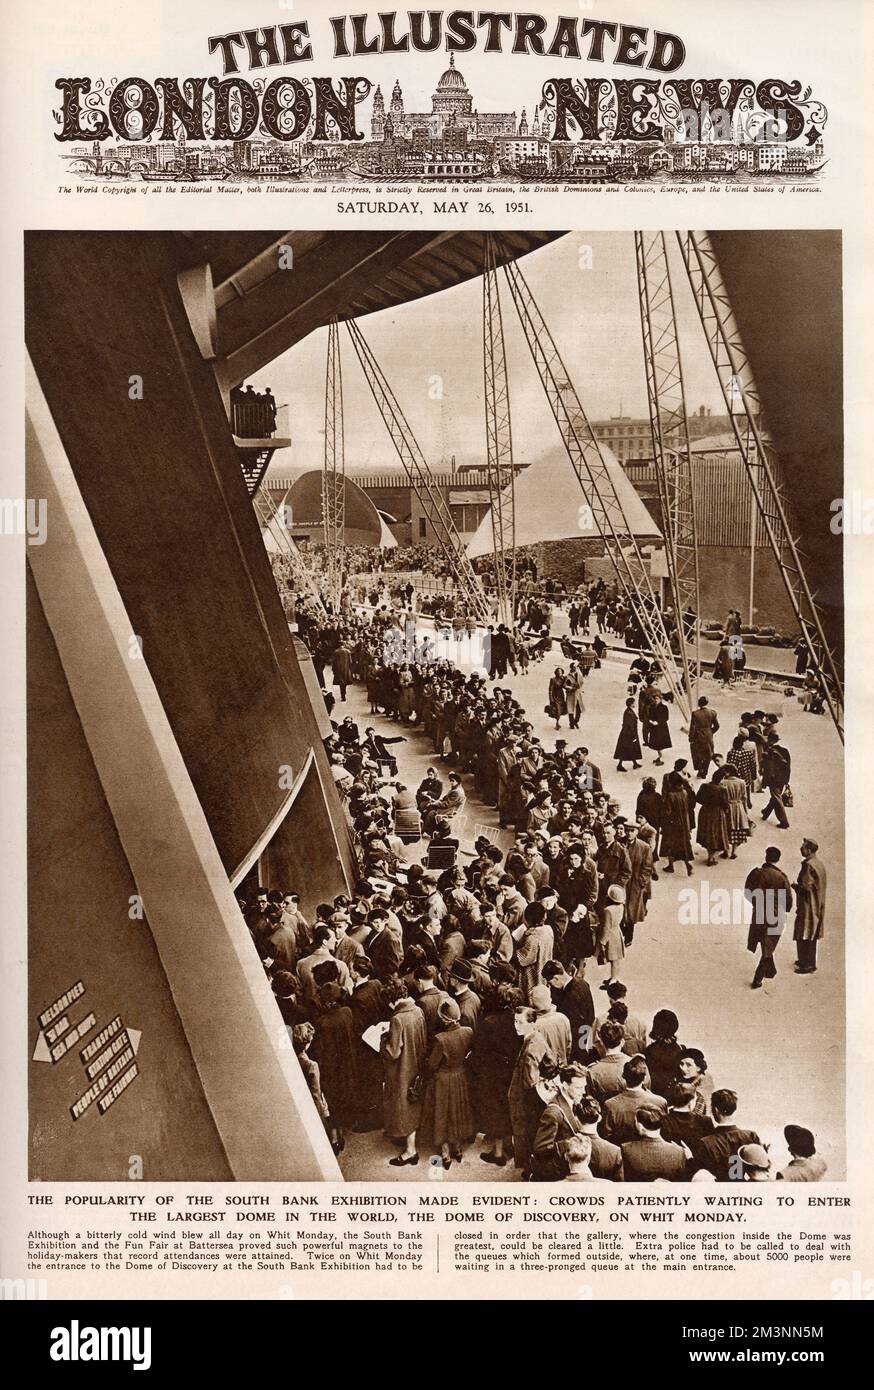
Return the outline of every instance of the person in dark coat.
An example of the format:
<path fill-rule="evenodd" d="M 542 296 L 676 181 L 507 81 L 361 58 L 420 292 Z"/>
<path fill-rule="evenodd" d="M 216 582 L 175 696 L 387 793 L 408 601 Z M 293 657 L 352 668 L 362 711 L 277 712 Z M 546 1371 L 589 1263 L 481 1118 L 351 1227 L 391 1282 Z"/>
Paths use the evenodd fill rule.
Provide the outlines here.
<path fill-rule="evenodd" d="M 549 711 L 555 720 L 556 730 L 561 727 L 560 722 L 562 715 L 567 714 L 567 681 L 563 667 L 557 667 L 549 683 L 548 692 Z"/>
<path fill-rule="evenodd" d="M 583 978 L 571 974 L 563 964 L 556 960 L 551 960 L 544 965 L 542 979 L 549 985 L 552 999 L 557 1011 L 567 1017 L 571 1026 L 572 1044 L 571 1056 L 577 1060 L 585 1060 L 592 1043 L 592 1027 L 595 1017 L 595 1009 L 590 987 Z"/>
<path fill-rule="evenodd" d="M 729 770 L 724 766 L 717 769 L 712 780 L 702 784 L 697 793 L 696 801 L 699 806 L 696 840 L 707 852 L 707 866 L 716 864 L 718 851 L 724 859 L 730 857 L 729 793 L 721 784 Z"/>
<path fill-rule="evenodd" d="M 388 1014 L 384 988 L 380 981 L 373 978 L 372 964 L 365 955 L 352 957 L 350 963 L 353 990 L 349 999 L 356 1045 L 360 1091 L 358 1108 L 359 1114 L 354 1127 L 357 1132 L 368 1132 L 382 1127 L 383 1066 L 379 1054 L 361 1040 L 363 1033 L 372 1026 L 386 1019 Z"/>
<path fill-rule="evenodd" d="M 352 681 L 352 665 L 351 654 L 348 648 L 341 642 L 334 651 L 331 657 L 331 664 L 334 684 L 340 688 L 341 702 L 345 702 L 347 686 Z"/>
<path fill-rule="evenodd" d="M 602 915 L 607 904 L 608 892 L 612 886 L 617 885 L 625 889 L 631 874 L 631 865 L 627 850 L 617 839 L 615 829 L 611 821 L 606 821 L 603 828 L 603 842 L 598 848 L 595 858 L 599 882 L 596 915 Z"/>
<path fill-rule="evenodd" d="M 514 1026 L 522 1041 L 515 1063 L 508 1092 L 508 1104 L 512 1125 L 514 1158 L 515 1166 L 522 1170 L 523 1179 L 530 1176 L 532 1146 L 544 1103 L 537 1090 L 542 1078 L 541 1065 L 550 1061 L 546 1036 L 537 1027 L 537 1013 L 533 1008 L 523 1007 L 514 1011 Z"/>
<path fill-rule="evenodd" d="M 663 1120 L 661 1130 L 662 1136 L 666 1141 L 685 1145 L 691 1150 L 698 1140 L 713 1132 L 713 1122 L 707 1114 L 695 1109 L 695 1103 L 698 1095 L 697 1088 L 690 1083 L 676 1082 L 671 1089 L 669 1097 L 669 1109 Z"/>
<path fill-rule="evenodd" d="M 649 747 L 656 751 L 658 755 L 655 760 L 655 765 L 662 765 L 664 760 L 661 755 L 664 750 L 672 746 L 672 742 L 668 722 L 669 713 L 667 704 L 659 691 L 655 690 L 648 707 L 647 716 L 647 724 L 648 734 L 646 741 Z"/>
<path fill-rule="evenodd" d="M 623 772 L 627 769 L 623 766 L 626 760 L 631 760 L 635 769 L 639 769 L 642 752 L 638 735 L 638 721 L 634 709 L 634 700 L 632 696 L 626 699 L 620 732 L 613 755 L 618 761 L 617 771 Z"/>
<path fill-rule="evenodd" d="M 656 787 L 656 780 L 652 777 L 647 777 L 642 780 L 642 789 L 636 800 L 635 813 L 636 817 L 642 817 L 657 832 L 653 851 L 654 860 L 659 857 L 659 835 L 661 827 L 661 818 L 662 798 Z"/>
<path fill-rule="evenodd" d="M 515 1009 L 522 1006 L 522 993 L 512 985 L 500 984 L 488 1002 L 488 1010 L 482 1017 L 474 1039 L 469 1062 L 469 1073 L 476 1128 L 484 1135 L 486 1147 L 480 1154 L 481 1161 L 503 1168 L 511 1160 L 507 1150 L 512 1145 L 512 1126 L 508 1101 L 508 1092 L 514 1068 L 521 1046 L 521 1039 L 515 1028 Z"/>
<path fill-rule="evenodd" d="M 447 997 L 439 1005 L 438 1014 L 442 1027 L 435 1037 L 425 1065 L 427 1075 L 422 1106 L 422 1114 L 419 1130 L 421 1136 L 440 1149 L 443 1168 L 448 1170 L 453 1160 L 463 1162 L 463 1146 L 474 1134 L 476 1127 L 473 1115 L 466 1061 L 474 1036 L 472 1029 L 461 1025 L 459 1008 L 455 1001 Z"/>
<path fill-rule="evenodd" d="M 588 854 L 584 845 L 572 842 L 567 848 L 565 860 L 554 874 L 550 870 L 550 881 L 557 890 L 559 904 L 569 915 L 580 901 L 589 908 L 594 907 L 597 898 L 598 888 L 597 867 L 594 861 Z"/>
<path fill-rule="evenodd" d="M 646 677 L 645 682 L 638 692 L 638 715 L 644 738 L 644 743 L 649 747 L 649 714 L 656 697 L 660 693 L 654 683 L 654 676 L 650 674 Z"/>
<path fill-rule="evenodd" d="M 661 853 L 668 861 L 664 872 L 672 874 L 675 859 L 684 860 L 689 875 L 692 871 L 693 853 L 691 842 L 691 816 L 690 797 L 694 807 L 694 794 L 683 776 L 677 770 L 667 774 L 661 809 Z"/>
<path fill-rule="evenodd" d="M 653 843 L 656 832 L 650 825 L 642 827 L 636 823 L 629 823 L 626 828 L 626 847 L 631 868 L 626 894 L 626 911 L 623 926 L 623 934 L 627 945 L 632 944 L 635 925 L 645 919 L 651 892 L 651 883 L 654 876 L 654 856 Z"/>
<path fill-rule="evenodd" d="M 576 1063 L 570 1063 L 560 1069 L 556 1096 L 545 1107 L 540 1116 L 532 1147 L 532 1179 L 539 1181 L 559 1181 L 567 1176 L 568 1169 L 559 1147 L 567 1138 L 583 1133 L 583 1125 L 575 1109 L 585 1096 L 588 1078 L 586 1068 Z"/>
<path fill-rule="evenodd" d="M 793 904 L 793 893 L 788 877 L 777 867 L 782 853 L 776 846 L 766 848 L 765 863 L 748 874 L 744 887 L 745 898 L 752 904 L 752 916 L 748 936 L 747 949 L 752 953 L 762 950 L 751 987 L 755 989 L 761 988 L 764 978 L 773 979 L 777 974 L 774 956 L 785 922 L 785 916 Z"/>
<path fill-rule="evenodd" d="M 368 916 L 368 925 L 373 929 L 366 946 L 366 953 L 372 964 L 373 973 L 378 980 L 385 982 L 397 973 L 403 957 L 402 945 L 390 928 L 388 909 L 380 907 L 372 910 Z"/>
<path fill-rule="evenodd" d="M 789 751 L 782 744 L 775 730 L 768 735 L 761 754 L 762 777 L 763 786 L 769 791 L 770 797 L 762 812 L 762 820 L 767 821 L 769 814 L 774 810 L 779 827 L 788 829 L 789 823 L 786 815 L 784 796 L 790 779 L 791 763 Z"/>
<path fill-rule="evenodd" d="M 318 1063 L 322 1090 L 329 1112 L 328 1130 L 334 1152 L 338 1154 L 345 1148 L 344 1130 L 356 1120 L 359 1107 L 358 1061 L 352 1013 L 345 1001 L 347 996 L 337 984 L 328 984 L 320 988 L 316 999 L 315 1036 L 312 1048 L 313 1059 Z"/>
<path fill-rule="evenodd" d="M 429 766 L 426 776 L 420 784 L 416 792 L 416 802 L 420 812 L 423 808 L 423 800 L 435 801 L 439 800 L 443 792 L 443 783 L 437 776 L 435 770 Z"/>
<path fill-rule="evenodd" d="M 707 776 L 708 769 L 714 755 L 714 735 L 719 729 L 718 717 L 710 707 L 706 696 L 700 696 L 698 702 L 698 708 L 691 713 L 689 728 L 689 741 L 692 764 L 698 776 L 703 778 Z"/>
<path fill-rule="evenodd" d="M 736 1157 L 740 1148 L 748 1144 L 757 1144 L 761 1142 L 757 1133 L 737 1126 L 733 1121 L 739 1099 L 734 1091 L 724 1089 L 715 1090 L 712 1097 L 713 1129 L 690 1146 L 692 1154 L 688 1167 L 690 1177 L 702 1169 L 711 1173 L 717 1181 L 737 1180 L 739 1164 Z"/>
<path fill-rule="evenodd" d="M 650 1041 L 644 1052 L 650 1076 L 650 1090 L 667 1100 L 671 1099 L 675 1085 L 679 1060 L 685 1050 L 677 1041 L 679 1022 L 672 1010 L 662 1009 L 655 1014 L 650 1034 Z"/>
<path fill-rule="evenodd" d="M 390 1027 L 381 1040 L 381 1054 L 384 1064 L 384 1122 L 386 1135 L 404 1139 L 403 1151 L 396 1157 L 389 1160 L 389 1165 L 398 1167 L 418 1164 L 419 1158 L 416 1148 L 416 1133 L 420 1121 L 422 1105 L 421 1097 L 410 1099 L 410 1088 L 422 1072 L 427 1053 L 427 1033 L 424 1015 L 409 996 L 405 985 L 396 980 L 386 986 L 385 997 L 391 1013 Z"/>

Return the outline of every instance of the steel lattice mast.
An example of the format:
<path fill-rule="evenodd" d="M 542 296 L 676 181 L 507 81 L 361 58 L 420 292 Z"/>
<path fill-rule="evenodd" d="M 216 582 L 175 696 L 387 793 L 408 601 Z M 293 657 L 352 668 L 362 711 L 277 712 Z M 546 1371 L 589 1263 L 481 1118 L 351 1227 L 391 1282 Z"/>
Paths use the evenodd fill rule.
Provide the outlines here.
<path fill-rule="evenodd" d="M 515 612 L 516 584 L 515 523 L 515 474 L 513 464 L 511 419 L 502 316 L 493 238 L 489 233 L 485 238 L 485 265 L 483 277 L 483 339 L 487 470 L 496 582 L 498 620 L 512 625 Z"/>
<path fill-rule="evenodd" d="M 534 362 L 572 464 L 592 512 L 596 531 L 603 541 L 622 590 L 659 663 L 683 717 L 688 721 L 691 712 L 687 695 L 650 577 L 633 529 L 626 516 L 600 446 L 529 286 L 514 260 L 504 264 L 504 271 Z"/>
<path fill-rule="evenodd" d="M 328 336 L 325 395 L 325 436 L 322 481 L 322 512 L 326 562 L 325 590 L 337 612 L 342 591 L 344 556 L 345 503 L 345 462 L 342 373 L 338 322 L 335 317 L 328 325 Z"/>
<path fill-rule="evenodd" d="M 326 611 L 322 596 L 314 577 L 306 565 L 297 546 L 282 523 L 276 504 L 263 487 L 258 489 L 253 498 L 253 504 L 264 531 L 268 531 L 289 564 L 298 589 L 306 594 L 314 604 L 320 616 L 326 616 Z"/>
<path fill-rule="evenodd" d="M 821 615 L 804 573 L 780 469 L 773 445 L 762 419 L 761 405 L 749 362 L 710 238 L 706 232 L 676 232 L 679 247 L 733 430 L 752 491 L 752 499 L 781 572 L 788 595 L 835 726 L 843 742 L 843 698 L 842 681 L 824 631 Z"/>
<path fill-rule="evenodd" d="M 478 576 L 474 570 L 451 516 L 448 506 L 434 480 L 429 466 L 398 401 L 355 320 L 349 319 L 346 325 L 364 374 L 402 465 L 455 579 L 465 603 L 471 614 L 481 622 L 489 622 L 492 616 L 489 603 Z"/>
<path fill-rule="evenodd" d="M 634 232 L 643 345 L 654 460 L 662 512 L 668 570 L 678 626 L 679 650 L 682 676 L 691 708 L 695 702 L 700 671 L 700 605 L 698 551 L 689 431 L 682 363 L 666 237 L 663 232 Z M 687 632 L 686 613 L 694 614 L 694 635 Z M 694 637 L 694 661 L 690 663 L 687 640 Z"/>

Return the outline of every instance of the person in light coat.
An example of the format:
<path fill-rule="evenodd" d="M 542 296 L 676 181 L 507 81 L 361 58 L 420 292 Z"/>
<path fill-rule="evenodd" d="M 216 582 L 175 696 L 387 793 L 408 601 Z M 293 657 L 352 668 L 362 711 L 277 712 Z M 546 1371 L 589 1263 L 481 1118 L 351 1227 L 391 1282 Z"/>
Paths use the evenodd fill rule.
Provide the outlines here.
<path fill-rule="evenodd" d="M 796 890 L 796 913 L 793 933 L 797 952 L 796 972 L 800 974 L 814 973 L 817 968 L 817 944 L 824 934 L 827 878 L 825 866 L 819 857 L 817 842 L 806 837 L 801 844 L 802 863 L 795 886 Z"/>
<path fill-rule="evenodd" d="M 427 1029 L 423 1013 L 409 996 L 406 986 L 398 981 L 390 981 L 385 988 L 385 997 L 391 1013 L 390 1027 L 381 1040 L 381 1053 L 385 1066 L 384 1097 L 384 1125 L 387 1136 L 404 1139 L 403 1150 L 398 1156 L 389 1160 L 390 1166 L 417 1165 L 416 1134 L 421 1117 L 422 1097 L 410 1099 L 410 1087 L 422 1072 L 428 1049 Z"/>

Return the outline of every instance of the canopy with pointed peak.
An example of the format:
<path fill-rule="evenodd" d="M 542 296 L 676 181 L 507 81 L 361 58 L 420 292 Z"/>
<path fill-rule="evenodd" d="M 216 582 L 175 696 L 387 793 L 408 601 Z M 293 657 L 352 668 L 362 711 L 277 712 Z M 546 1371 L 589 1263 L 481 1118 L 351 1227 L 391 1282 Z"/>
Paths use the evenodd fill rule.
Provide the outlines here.
<path fill-rule="evenodd" d="M 582 489 L 565 449 L 553 447 L 517 476 L 515 483 L 515 537 L 517 547 L 548 541 L 571 539 L 599 540 L 598 532 L 593 527 L 591 500 L 588 489 Z M 603 498 L 609 517 L 619 539 L 634 535 L 638 541 L 647 544 L 661 540 L 661 532 L 613 453 L 606 445 L 601 444 L 601 451 L 618 500 Z M 467 554 L 471 559 L 493 554 L 494 548 L 490 508 L 467 546 Z"/>

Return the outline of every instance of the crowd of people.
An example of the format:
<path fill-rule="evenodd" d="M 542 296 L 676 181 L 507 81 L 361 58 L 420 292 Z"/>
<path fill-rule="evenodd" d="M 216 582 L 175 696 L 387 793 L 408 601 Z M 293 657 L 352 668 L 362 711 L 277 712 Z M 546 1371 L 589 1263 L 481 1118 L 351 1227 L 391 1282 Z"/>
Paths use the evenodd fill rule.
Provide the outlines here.
<path fill-rule="evenodd" d="M 622 973 L 637 927 L 647 916 L 655 881 L 680 861 L 693 873 L 693 831 L 707 866 L 732 857 L 753 831 L 753 797 L 766 794 L 760 817 L 788 829 L 790 759 L 772 713 L 747 710 L 724 758 L 715 749 L 720 720 L 702 695 L 688 730 L 689 752 L 660 777 L 644 775 L 632 815 L 622 815 L 587 747 L 545 746 L 504 678 L 520 654 L 513 641 L 522 628 L 495 627 L 487 670 L 466 672 L 422 649 L 394 659 L 388 639 L 399 617 L 386 603 L 315 618 L 302 613 L 300 627 L 323 684 L 328 666 L 342 703 L 351 682 L 365 686 L 371 711 L 397 726 L 392 736 L 342 714 L 325 743 L 331 771 L 349 816 L 361 874 L 353 892 L 317 906 L 312 923 L 303 918 L 296 893 L 262 892 L 241 906 L 334 1150 L 341 1154 L 349 1131 L 381 1131 L 396 1144 L 392 1167 L 418 1166 L 422 1151 L 445 1168 L 472 1160 L 503 1168 L 512 1162 L 525 1180 L 758 1180 L 775 1174 L 759 1133 L 737 1123 L 737 1093 L 714 1085 L 700 1038 L 689 1039 L 672 1007 L 660 1008 L 650 1022 L 634 1014 Z M 813 973 L 825 915 L 825 872 L 815 841 L 806 838 L 795 884 L 779 869 L 780 849 L 771 845 L 744 884 L 752 909 L 748 947 L 760 954 L 752 987 L 775 976 L 774 951 L 793 905 L 799 974 Z M 644 746 L 656 754 L 655 767 L 670 746 L 669 697 L 657 665 L 640 655 L 631 664 L 615 753 L 619 771 L 642 766 Z M 547 711 L 577 730 L 592 664 L 571 662 L 551 676 Z M 775 1176 L 785 1180 L 818 1180 L 825 1170 L 809 1130 L 790 1124 L 785 1133 L 790 1159 Z M 513 833 L 504 849 L 482 834 L 464 853 L 468 790 Z M 399 776 L 397 745 L 414 736 L 430 740 L 433 762 L 416 787 Z"/>

